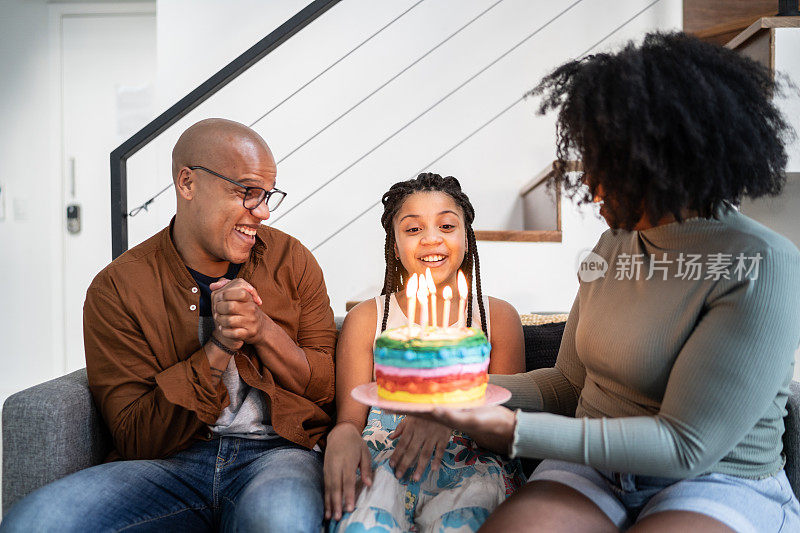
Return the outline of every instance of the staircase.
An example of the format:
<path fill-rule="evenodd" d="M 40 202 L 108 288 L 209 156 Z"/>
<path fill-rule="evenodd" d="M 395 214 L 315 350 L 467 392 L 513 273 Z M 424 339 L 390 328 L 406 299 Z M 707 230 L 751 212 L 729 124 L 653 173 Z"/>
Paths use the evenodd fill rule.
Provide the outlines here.
<path fill-rule="evenodd" d="M 499 231 L 523 230 L 520 192 L 554 154 L 554 118 L 535 115 L 536 102 L 522 97 L 543 75 L 565 60 L 619 45 L 648 31 L 680 27 L 680 2 L 669 0 L 621 0 L 612 4 L 587 0 L 560 2 L 521 0 L 407 0 L 388 2 L 346 0 L 329 5 L 318 17 L 196 107 L 184 114 L 127 159 L 127 204 L 111 213 L 117 216 L 143 203 L 169 183 L 169 150 L 185 127 L 204 117 L 223 116 L 251 125 L 269 142 L 278 163 L 278 186 L 290 194 L 268 223 L 299 238 L 314 253 L 323 268 L 335 314 L 343 314 L 346 301 L 378 291 L 383 273 L 383 231 L 379 225 L 381 195 L 390 185 L 425 170 L 458 177 L 476 208 L 475 228 L 481 237 L 496 239 L 479 243 L 485 292 L 511 301 L 521 311 L 569 308 L 577 286 L 573 265 L 582 249 L 591 247 L 605 227 L 597 217 L 556 198 L 561 228 L 528 234 L 524 242 L 511 242 Z M 125 217 L 131 247 L 167 224 L 175 209 L 170 190 L 135 217 Z M 270 6 L 249 5 L 248 15 L 220 27 L 220 20 L 194 21 L 195 32 L 247 31 L 266 20 L 258 14 Z M 158 22 L 165 33 L 185 26 L 186 21 L 178 17 Z M 215 39 L 213 46 L 225 46 L 224 39 Z"/>

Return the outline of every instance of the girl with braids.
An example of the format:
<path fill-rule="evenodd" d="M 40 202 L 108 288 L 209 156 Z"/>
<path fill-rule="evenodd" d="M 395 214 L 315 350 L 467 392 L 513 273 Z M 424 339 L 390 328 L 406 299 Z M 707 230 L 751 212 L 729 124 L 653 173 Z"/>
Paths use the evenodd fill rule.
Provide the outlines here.
<path fill-rule="evenodd" d="M 800 532 L 800 506 L 784 471 L 783 436 L 787 401 L 800 334 L 800 252 L 790 240 L 748 218 L 734 207 L 744 198 L 779 194 L 785 181 L 786 143 L 792 132 L 771 98 L 780 91 L 768 69 L 734 52 L 680 33 L 655 33 L 614 53 L 599 54 L 565 64 L 546 77 L 534 92 L 545 96 L 540 111 L 557 108 L 558 172 L 554 182 L 584 201 L 602 203 L 600 213 L 610 226 L 595 245 L 590 262 L 606 261 L 608 272 L 602 277 L 583 277 L 588 261 L 579 270 L 580 285 L 566 325 L 555 367 L 509 376 L 491 376 L 491 381 L 512 391 L 508 404 L 469 411 L 433 411 L 430 418 L 454 425 L 496 450 L 511 451 L 514 456 L 543 459 L 525 486 L 499 506 L 483 526 L 485 531 L 683 531 Z M 580 177 L 564 172 L 567 160 L 582 158 L 584 173 Z"/>
<path fill-rule="evenodd" d="M 508 302 L 482 295 L 479 260 L 473 228 L 474 209 L 456 178 L 424 173 L 413 179 L 394 184 L 383 197 L 384 212 L 380 221 L 386 232 L 385 249 L 386 267 L 382 295 L 357 305 L 346 317 L 337 347 L 336 374 L 337 423 L 328 436 L 324 467 L 326 517 L 332 519 L 331 530 L 362 531 L 377 527 L 406 531 L 475 531 L 492 510 L 523 482 L 519 462 L 481 449 L 469 437 L 440 424 L 410 415 L 405 417 L 360 405 L 349 394 L 355 386 L 373 381 L 373 349 L 375 338 L 387 329 L 407 325 L 405 284 L 411 273 L 423 274 L 428 267 L 439 290 L 449 285 L 457 295 L 456 277 L 459 268 L 466 274 L 471 292 L 467 307 L 467 323 L 483 329 L 492 344 L 489 373 L 512 374 L 524 370 L 522 329 L 518 314 Z M 452 325 L 456 320 L 457 312 L 454 305 L 449 317 L 442 316 L 442 306 L 438 306 L 436 323 Z"/>

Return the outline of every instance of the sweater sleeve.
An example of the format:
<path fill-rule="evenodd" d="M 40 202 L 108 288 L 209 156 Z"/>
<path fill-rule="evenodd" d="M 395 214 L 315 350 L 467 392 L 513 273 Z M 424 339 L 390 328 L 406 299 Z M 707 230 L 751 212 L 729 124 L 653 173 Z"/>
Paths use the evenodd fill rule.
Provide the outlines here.
<path fill-rule="evenodd" d="M 519 456 L 559 459 L 586 464 L 598 468 L 639 474 L 685 478 L 702 474 L 727 455 L 759 421 L 766 412 L 778 402 L 790 379 L 794 354 L 800 340 L 800 298 L 797 282 L 800 277 L 800 263 L 796 254 L 774 254 L 767 252 L 758 277 L 729 283 L 720 293 L 709 296 L 705 311 L 675 359 L 660 409 L 656 415 L 617 418 L 577 419 L 546 413 L 518 413 L 512 454 Z"/>
<path fill-rule="evenodd" d="M 127 313 L 118 295 L 110 294 L 107 289 L 94 286 L 89 288 L 84 306 L 84 337 L 88 376 L 90 388 L 109 428 L 117 451 L 126 459 L 160 458 L 170 455 L 186 444 L 203 425 L 213 423 L 227 402 L 227 393 L 223 386 L 213 386 L 208 360 L 202 348 L 183 361 L 163 369 L 158 367 L 158 355 L 153 353 L 134 318 Z M 181 435 L 176 435 L 176 428 L 183 428 Z"/>
<path fill-rule="evenodd" d="M 505 405 L 510 408 L 531 411 L 542 411 L 570 416 L 574 415 L 585 377 L 585 369 L 579 359 L 575 345 L 575 334 L 579 316 L 579 298 L 576 297 L 570 312 L 561 342 L 555 366 L 551 368 L 544 368 L 513 375 L 489 375 L 490 382 L 508 389 L 512 393 L 512 397 Z"/>

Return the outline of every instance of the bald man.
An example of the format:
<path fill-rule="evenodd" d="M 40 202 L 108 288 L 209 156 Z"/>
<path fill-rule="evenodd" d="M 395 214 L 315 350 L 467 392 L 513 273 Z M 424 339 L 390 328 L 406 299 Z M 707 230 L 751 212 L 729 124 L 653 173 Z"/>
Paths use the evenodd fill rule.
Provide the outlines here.
<path fill-rule="evenodd" d="M 4 530 L 82 531 L 134 529 L 143 530 L 319 531 L 323 514 L 321 454 L 318 447 L 331 422 L 327 409 L 334 396 L 333 357 L 336 331 L 321 270 L 309 251 L 292 237 L 262 224 L 286 194 L 276 188 L 276 164 L 269 148 L 259 135 L 240 123 L 211 118 L 195 124 L 183 133 L 173 149 L 172 171 L 177 198 L 177 213 L 168 227 L 116 259 L 96 276 L 88 291 L 84 308 L 84 333 L 89 384 L 115 445 L 108 463 L 80 471 L 36 491 L 13 507 L 0 526 Z"/>

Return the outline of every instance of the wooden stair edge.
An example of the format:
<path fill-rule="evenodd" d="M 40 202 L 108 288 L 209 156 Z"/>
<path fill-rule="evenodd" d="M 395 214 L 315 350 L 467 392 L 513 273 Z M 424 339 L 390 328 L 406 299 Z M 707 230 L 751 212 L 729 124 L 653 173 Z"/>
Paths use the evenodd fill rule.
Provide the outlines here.
<path fill-rule="evenodd" d="M 760 17 L 756 15 L 730 21 L 689 33 L 700 39 L 707 39 L 735 31 L 742 31 L 749 27 L 753 22 L 758 20 Z"/>
<path fill-rule="evenodd" d="M 769 17 L 762 17 L 756 20 L 725 45 L 725 48 L 734 49 L 741 45 L 762 29 L 777 28 L 791 28 L 795 27 L 800 28 L 800 16 L 771 16 Z"/>
<path fill-rule="evenodd" d="M 523 186 L 520 190 L 519 196 L 524 197 L 533 190 L 543 184 L 551 178 L 554 172 L 554 165 L 556 162 L 555 160 L 546 167 Z M 567 171 L 570 172 L 583 170 L 582 163 L 581 161 L 574 160 L 567 162 Z"/>

